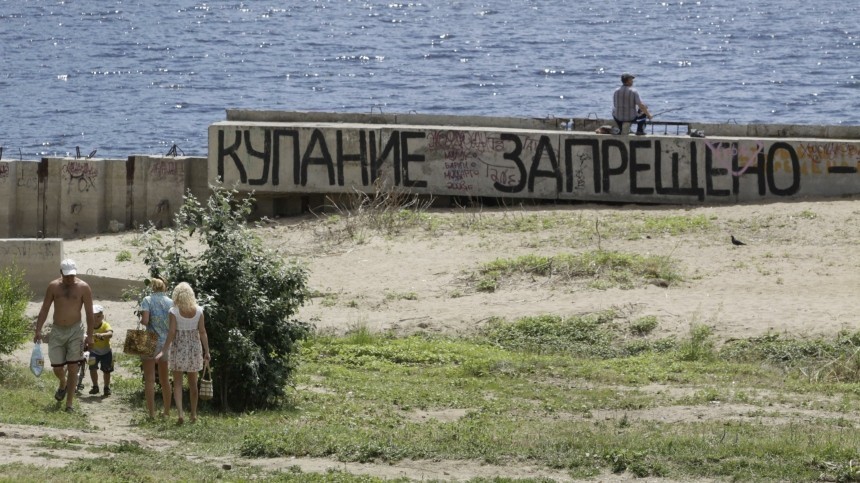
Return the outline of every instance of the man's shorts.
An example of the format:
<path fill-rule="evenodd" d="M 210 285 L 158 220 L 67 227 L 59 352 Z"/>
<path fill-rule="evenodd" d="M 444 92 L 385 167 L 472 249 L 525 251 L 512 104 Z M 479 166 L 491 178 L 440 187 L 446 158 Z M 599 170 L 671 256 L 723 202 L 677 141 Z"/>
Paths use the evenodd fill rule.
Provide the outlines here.
<path fill-rule="evenodd" d="M 102 372 L 113 372 L 114 368 L 112 353 L 112 351 L 110 351 L 105 354 L 90 354 L 90 361 L 94 360 L 95 361 L 88 366 L 91 371 L 95 371 L 100 368 Z"/>
<path fill-rule="evenodd" d="M 83 353 L 83 343 L 85 335 L 85 328 L 83 323 L 78 323 L 80 324 L 69 326 L 52 325 L 51 333 L 48 341 L 49 351 L 49 357 L 52 367 L 61 367 L 68 364 L 80 363 L 84 362 Z"/>

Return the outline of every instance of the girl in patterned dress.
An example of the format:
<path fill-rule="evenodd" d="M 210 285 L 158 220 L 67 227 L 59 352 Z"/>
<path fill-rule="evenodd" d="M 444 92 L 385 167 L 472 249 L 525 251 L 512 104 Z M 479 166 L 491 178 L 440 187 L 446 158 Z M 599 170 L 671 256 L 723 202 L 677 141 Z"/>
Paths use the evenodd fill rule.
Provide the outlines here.
<path fill-rule="evenodd" d="M 166 352 L 168 356 L 168 364 L 173 376 L 174 399 L 178 412 L 178 424 L 183 424 L 184 420 L 182 401 L 183 372 L 187 375 L 189 384 L 191 419 L 192 424 L 197 418 L 198 392 L 197 378 L 199 373 L 203 368 L 204 361 L 208 364 L 210 357 L 203 310 L 197 303 L 194 292 L 188 283 L 182 282 L 176 286 L 173 292 L 173 301 L 174 305 L 169 312 L 169 329 L 167 339 L 162 350 L 155 358 L 160 359 Z"/>
<path fill-rule="evenodd" d="M 154 278 L 149 281 L 152 293 L 144 298 L 140 304 L 141 322 L 146 327 L 148 331 L 156 333 L 158 337 L 155 354 L 161 352 L 166 341 L 169 329 L 169 311 L 173 304 L 171 298 L 166 295 L 167 285 L 162 278 Z M 168 375 L 168 363 L 166 359 L 162 359 L 156 362 L 155 355 L 148 357 L 141 356 L 144 374 L 146 407 L 150 418 L 155 418 L 155 390 L 156 368 L 158 372 L 158 379 L 161 387 L 163 406 L 163 416 L 168 418 L 171 404 L 171 390 Z"/>

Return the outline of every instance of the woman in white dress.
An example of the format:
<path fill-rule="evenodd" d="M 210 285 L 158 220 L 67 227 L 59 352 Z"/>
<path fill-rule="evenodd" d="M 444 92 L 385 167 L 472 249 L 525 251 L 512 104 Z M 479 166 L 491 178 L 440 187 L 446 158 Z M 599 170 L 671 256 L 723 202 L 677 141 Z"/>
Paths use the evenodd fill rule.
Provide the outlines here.
<path fill-rule="evenodd" d="M 198 392 L 198 373 L 210 359 L 208 341 L 203 310 L 197 303 L 193 290 L 188 283 L 182 282 L 175 287 L 172 298 L 174 305 L 169 312 L 169 327 L 167 339 L 161 352 L 155 358 L 160 360 L 164 353 L 168 353 L 168 366 L 173 375 L 174 401 L 178 411 L 178 424 L 183 424 L 184 420 L 182 401 L 183 373 L 187 375 L 189 386 L 190 399 L 191 423 L 195 422 L 197 418 Z"/>

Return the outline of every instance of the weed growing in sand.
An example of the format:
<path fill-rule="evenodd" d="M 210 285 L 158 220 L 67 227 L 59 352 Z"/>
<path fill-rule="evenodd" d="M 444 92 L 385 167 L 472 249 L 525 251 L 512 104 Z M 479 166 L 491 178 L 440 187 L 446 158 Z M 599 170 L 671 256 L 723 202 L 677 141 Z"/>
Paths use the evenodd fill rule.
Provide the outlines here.
<path fill-rule="evenodd" d="M 127 262 L 132 260 L 132 255 L 130 251 L 126 250 L 122 250 L 116 255 L 115 260 L 117 262 Z"/>
<path fill-rule="evenodd" d="M 638 336 L 644 336 L 650 334 L 653 330 L 657 328 L 658 324 L 658 319 L 654 316 L 646 316 L 638 319 L 633 322 L 630 327 L 631 333 Z"/>
<path fill-rule="evenodd" d="M 30 333 L 30 322 L 26 316 L 26 310 L 31 294 L 29 286 L 25 281 L 23 272 L 15 268 L 8 267 L 0 270 L 0 355 L 6 355 L 19 348 Z"/>
<path fill-rule="evenodd" d="M 529 276 L 533 281 L 537 276 L 561 283 L 577 279 L 587 279 L 593 288 L 603 288 L 612 287 L 631 288 L 639 284 L 652 283 L 667 286 L 683 279 L 676 269 L 674 260 L 665 256 L 646 256 L 635 254 L 598 250 L 577 254 L 562 254 L 554 256 L 525 255 L 512 259 L 498 259 L 481 265 L 473 278 L 477 290 L 491 292 L 496 290 L 503 281 Z"/>
<path fill-rule="evenodd" d="M 426 211 L 432 203 L 432 199 L 426 199 L 401 189 L 387 188 L 376 184 L 373 193 L 355 192 L 341 199 L 328 198 L 331 207 L 337 213 L 322 216 L 323 221 L 316 233 L 318 239 L 332 243 L 341 243 L 348 240 L 358 243 L 365 243 L 371 234 L 380 234 L 384 236 L 392 236 L 410 228 L 420 227 L 432 231 L 436 226 L 434 220 Z"/>
<path fill-rule="evenodd" d="M 385 292 L 385 301 L 411 300 L 418 300 L 418 293 L 411 291 L 409 292 Z"/>
<path fill-rule="evenodd" d="M 710 327 L 700 324 L 693 324 L 690 329 L 690 337 L 680 345 L 680 356 L 681 360 L 692 362 L 699 361 L 706 361 L 714 359 L 714 348 L 715 344 L 712 337 L 713 331 Z"/>

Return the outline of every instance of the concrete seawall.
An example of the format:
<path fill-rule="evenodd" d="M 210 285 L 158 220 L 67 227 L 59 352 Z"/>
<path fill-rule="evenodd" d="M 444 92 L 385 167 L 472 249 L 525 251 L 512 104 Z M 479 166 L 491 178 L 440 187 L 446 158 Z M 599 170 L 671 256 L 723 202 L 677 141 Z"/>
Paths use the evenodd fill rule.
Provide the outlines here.
<path fill-rule="evenodd" d="M 450 196 L 552 200 L 693 204 L 773 201 L 815 197 L 840 197 L 860 194 L 860 128 L 851 126 L 719 125 L 672 123 L 652 126 L 648 136 L 600 135 L 593 131 L 607 121 L 596 119 L 574 119 L 575 130 L 563 131 L 558 126 L 567 120 L 388 114 L 354 114 L 227 110 L 227 120 L 210 125 L 208 157 L 133 156 L 126 159 L 44 158 L 38 161 L 0 161 L 0 238 L 68 238 L 135 228 L 151 222 L 158 226 L 169 226 L 186 190 L 205 200 L 209 183 L 218 181 L 257 196 L 257 216 L 297 213 L 325 202 L 327 196 L 395 189 L 443 199 Z M 687 136 L 692 129 L 705 131 L 705 139 Z"/>
<path fill-rule="evenodd" d="M 189 189 L 197 198 L 205 199 L 208 195 L 206 158 L 132 156 L 125 160 L 105 159 L 45 158 L 39 161 L 0 161 L 0 238 L 72 238 L 92 234 L 129 229 L 152 222 L 159 226 L 169 225 L 175 212 L 181 207 L 183 194 Z"/>
<path fill-rule="evenodd" d="M 557 119 L 498 119 L 408 115 L 362 115 L 340 116 L 323 113 L 291 113 L 259 111 L 228 111 L 228 120 L 209 127 L 209 180 L 223 179 L 226 184 L 267 196 L 328 193 L 373 192 L 380 186 L 424 195 L 683 204 L 754 202 L 816 197 L 840 197 L 860 194 L 860 128 L 837 126 L 750 126 L 685 124 L 680 135 L 677 123 L 641 136 L 596 134 L 593 129 L 606 121 L 578 119 L 573 123 L 582 130 L 559 131 Z M 694 129 L 705 131 L 707 138 L 686 135 Z"/>

